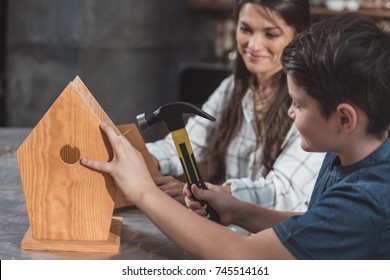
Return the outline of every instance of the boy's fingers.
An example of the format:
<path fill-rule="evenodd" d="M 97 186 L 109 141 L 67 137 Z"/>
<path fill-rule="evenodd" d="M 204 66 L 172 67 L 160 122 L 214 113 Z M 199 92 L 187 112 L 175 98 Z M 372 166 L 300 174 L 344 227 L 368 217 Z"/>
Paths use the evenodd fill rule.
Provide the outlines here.
<path fill-rule="evenodd" d="M 187 199 L 186 202 L 186 206 L 187 204 L 188 209 L 200 215 L 205 216 L 207 214 L 206 211 L 201 205 L 198 201 L 190 200 Z"/>
<path fill-rule="evenodd" d="M 183 188 L 182 193 L 183 191 L 184 196 L 190 199 L 192 198 L 192 195 L 190 191 L 187 183 L 186 183 Z"/>
<path fill-rule="evenodd" d="M 204 209 L 198 201 L 191 200 L 189 203 L 188 208 L 190 208 L 192 210 L 199 210 Z"/>
<path fill-rule="evenodd" d="M 120 149 L 123 149 L 122 144 L 121 146 L 122 141 L 111 127 L 106 124 L 107 123 L 102 122 L 100 126 L 106 135 L 112 147 L 114 155 L 117 156 L 121 156 L 123 153 L 124 152 Z"/>
<path fill-rule="evenodd" d="M 205 209 L 203 208 L 198 209 L 200 210 L 195 210 L 191 209 L 191 210 L 201 216 L 206 216 L 207 213 Z"/>
<path fill-rule="evenodd" d="M 87 159 L 86 158 L 82 158 L 81 161 L 82 164 L 92 169 L 105 172 L 109 172 L 110 171 L 107 164 L 105 162 L 101 162 Z"/>
<path fill-rule="evenodd" d="M 101 128 L 105 133 L 109 139 L 110 140 L 114 140 L 118 137 L 117 136 L 113 129 L 105 123 L 103 121 L 100 125 Z"/>
<path fill-rule="evenodd" d="M 198 187 L 197 187 L 194 183 L 191 187 L 192 192 L 198 200 L 207 200 L 206 198 L 208 190 L 202 189 Z"/>

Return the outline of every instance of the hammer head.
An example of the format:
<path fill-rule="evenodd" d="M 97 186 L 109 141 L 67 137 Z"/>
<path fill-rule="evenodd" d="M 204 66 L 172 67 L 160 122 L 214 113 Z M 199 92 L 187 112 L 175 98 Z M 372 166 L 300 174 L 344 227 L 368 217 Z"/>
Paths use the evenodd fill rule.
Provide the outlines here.
<path fill-rule="evenodd" d="M 146 113 L 138 115 L 137 118 L 138 123 L 141 128 L 144 129 L 158 122 L 163 122 L 167 127 L 169 131 L 174 131 L 185 127 L 184 119 L 183 114 L 187 113 L 197 115 L 203 117 L 212 121 L 215 121 L 215 118 L 211 116 L 199 108 L 189 103 L 185 102 L 177 102 L 164 105 L 160 107 L 155 111 L 151 113 Z"/>

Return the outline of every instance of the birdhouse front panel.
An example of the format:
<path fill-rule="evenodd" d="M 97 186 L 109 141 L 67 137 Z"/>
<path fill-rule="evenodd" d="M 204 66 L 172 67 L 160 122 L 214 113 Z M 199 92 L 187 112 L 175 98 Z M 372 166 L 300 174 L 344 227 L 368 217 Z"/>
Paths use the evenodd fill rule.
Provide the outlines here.
<path fill-rule="evenodd" d="M 112 152 L 108 141 L 99 128 L 100 123 L 104 121 L 118 131 L 93 97 L 77 77 L 74 82 L 69 84 L 49 109 L 20 147 L 17 152 L 18 161 L 30 224 L 33 238 L 37 240 L 69 240 L 102 241 L 107 240 L 109 233 L 115 200 L 116 188 L 110 176 L 91 170 L 80 164 L 80 158 L 85 157 L 102 161 L 109 161 L 112 157 Z"/>

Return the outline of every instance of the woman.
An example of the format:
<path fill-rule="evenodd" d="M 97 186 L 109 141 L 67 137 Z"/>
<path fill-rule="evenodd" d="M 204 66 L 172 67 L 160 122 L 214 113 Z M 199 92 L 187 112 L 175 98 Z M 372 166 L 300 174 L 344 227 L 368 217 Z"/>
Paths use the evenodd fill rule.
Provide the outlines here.
<path fill-rule="evenodd" d="M 305 153 L 301 148 L 299 134 L 287 114 L 291 101 L 288 95 L 286 76 L 281 69 L 280 58 L 283 50 L 296 34 L 310 25 L 309 3 L 305 0 L 239 0 L 236 11 L 237 26 L 236 31 L 236 46 L 238 55 L 235 63 L 233 75 L 224 80 L 203 106 L 203 110 L 216 118 L 217 122 L 213 123 L 200 117 L 192 117 L 186 126 L 197 163 L 207 163 L 207 169 L 212 171 L 204 175 L 205 180 L 217 184 L 223 183 L 222 189 L 243 200 L 278 210 L 305 211 L 323 158 L 322 154 Z M 182 169 L 170 136 L 164 139 L 147 145 L 149 150 L 158 162 L 162 174 L 178 175 L 182 174 Z M 183 203 L 182 190 L 184 183 L 176 183 L 172 177 L 161 177 L 154 181 L 162 190 Z"/>

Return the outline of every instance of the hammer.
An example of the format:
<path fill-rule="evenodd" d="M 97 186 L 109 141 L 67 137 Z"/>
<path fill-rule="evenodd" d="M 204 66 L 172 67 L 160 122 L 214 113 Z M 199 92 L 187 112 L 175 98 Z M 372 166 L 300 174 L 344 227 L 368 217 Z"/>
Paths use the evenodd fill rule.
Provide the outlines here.
<path fill-rule="evenodd" d="M 164 105 L 160 107 L 154 112 L 141 114 L 137 116 L 137 120 L 140 127 L 144 129 L 158 122 L 163 122 L 167 127 L 170 132 L 178 154 L 188 185 L 196 184 L 200 189 L 207 189 L 206 185 L 201 177 L 192 149 L 187 132 L 186 133 L 183 115 L 184 113 L 188 113 L 197 115 L 213 121 L 216 119 L 192 104 L 184 102 L 177 102 Z M 207 213 L 205 217 L 215 222 L 219 223 L 219 217 L 217 212 L 205 201 L 199 201 Z M 197 200 L 195 196 L 193 197 Z"/>

